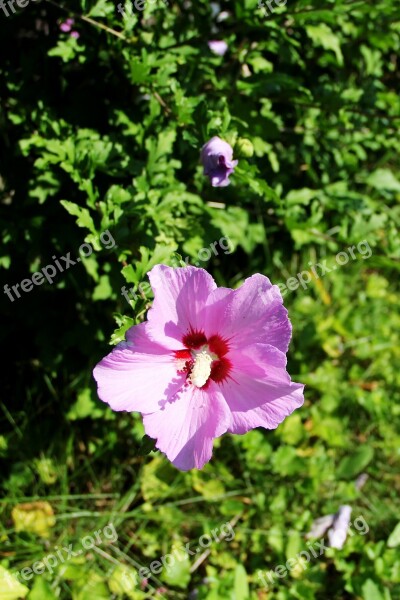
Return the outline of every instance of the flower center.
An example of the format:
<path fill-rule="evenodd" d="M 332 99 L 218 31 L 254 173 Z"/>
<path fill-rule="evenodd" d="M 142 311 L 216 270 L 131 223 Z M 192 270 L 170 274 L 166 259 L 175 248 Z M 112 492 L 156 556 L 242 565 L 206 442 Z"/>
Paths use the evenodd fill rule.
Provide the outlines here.
<path fill-rule="evenodd" d="M 228 377 L 232 368 L 232 364 L 227 355 L 229 351 L 229 342 L 217 334 L 206 337 L 202 331 L 191 329 L 183 336 L 182 343 L 184 348 L 173 353 L 176 361 L 177 373 L 186 373 L 186 383 L 189 383 L 197 387 L 206 389 L 211 380 L 221 385 Z"/>
<path fill-rule="evenodd" d="M 212 362 L 219 358 L 214 354 L 210 352 L 208 346 L 203 346 L 201 349 L 192 351 L 193 363 L 188 380 L 194 385 L 199 388 L 203 387 L 210 377 L 212 369 Z"/>

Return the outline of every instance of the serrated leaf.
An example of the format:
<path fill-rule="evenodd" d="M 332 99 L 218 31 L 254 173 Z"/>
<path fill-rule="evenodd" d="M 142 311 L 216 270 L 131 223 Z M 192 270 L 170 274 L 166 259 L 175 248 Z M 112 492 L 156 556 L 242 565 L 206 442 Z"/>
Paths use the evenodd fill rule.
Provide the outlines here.
<path fill-rule="evenodd" d="M 84 227 L 88 229 L 94 234 L 97 234 L 96 229 L 92 218 L 90 214 L 88 209 L 81 207 L 74 203 L 66 200 L 61 200 L 60 203 L 67 211 L 70 214 L 77 217 L 77 225 L 80 227 Z"/>
<path fill-rule="evenodd" d="M 327 50 L 331 50 L 335 53 L 337 61 L 339 65 L 343 65 L 343 56 L 341 51 L 339 37 L 333 32 L 331 28 L 324 23 L 321 23 L 317 25 L 312 25 L 306 26 L 306 31 L 309 36 L 316 44 L 321 46 Z"/>

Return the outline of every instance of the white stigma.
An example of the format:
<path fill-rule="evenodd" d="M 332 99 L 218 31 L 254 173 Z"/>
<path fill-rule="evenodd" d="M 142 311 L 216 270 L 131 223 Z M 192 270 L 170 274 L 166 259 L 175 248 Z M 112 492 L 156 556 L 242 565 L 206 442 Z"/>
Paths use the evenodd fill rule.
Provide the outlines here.
<path fill-rule="evenodd" d="M 205 385 L 208 380 L 211 373 L 211 365 L 214 359 L 213 355 L 212 355 L 204 348 L 200 351 L 194 353 L 194 363 L 190 374 L 188 380 L 194 385 L 199 388 Z"/>

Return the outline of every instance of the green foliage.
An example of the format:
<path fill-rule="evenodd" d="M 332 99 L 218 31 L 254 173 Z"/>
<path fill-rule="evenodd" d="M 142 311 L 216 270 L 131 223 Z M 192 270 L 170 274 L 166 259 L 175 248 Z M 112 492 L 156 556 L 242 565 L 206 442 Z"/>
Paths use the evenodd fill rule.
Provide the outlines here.
<path fill-rule="evenodd" d="M 255 0 L 222 2 L 227 18 L 218 19 L 210 2 L 149 2 L 124 20 L 110 0 L 72 0 L 64 9 L 55 2 L 31 3 L 7 17 L 0 8 L 0 126 L 1 269 L 4 283 L 12 287 L 69 254 L 77 263 L 27 292 L 2 297 L 3 392 L 0 401 L 0 577 L 11 582 L 8 590 L 0 583 L 0 600 L 28 600 L 127 598 L 221 599 L 394 600 L 400 597 L 399 521 L 400 369 L 398 280 L 400 252 L 399 80 L 400 22 L 396 0 L 359 1 L 331 0 L 290 0 L 265 16 Z M 283 296 L 294 328 L 288 367 L 294 380 L 306 383 L 306 403 L 275 431 L 258 430 L 216 441 L 213 460 L 200 472 L 177 472 L 146 436 L 139 416 L 112 412 L 98 400 L 91 372 L 97 361 L 125 336 L 126 329 L 144 320 L 152 299 L 146 273 L 157 263 L 206 267 L 220 285 L 234 287 L 256 271 L 285 286 Z M 363 516 L 369 532 L 353 530 L 342 550 L 330 549 L 303 568 L 295 567 L 266 589 L 258 575 L 274 569 L 307 548 L 305 535 L 316 517 L 335 513 L 342 504 L 352 505 L 352 520 Z M 200 147 L 215 134 L 230 142 L 239 161 L 228 188 L 211 188 L 199 161 Z M 63 546 L 81 547 L 81 540 L 113 522 L 119 541 L 107 541 L 27 581 L 14 575 Z M 16 504 L 47 500 L 57 517 L 47 540 L 32 531 L 17 531 L 11 513 Z M 139 577 L 139 570 L 188 544 L 194 553 L 148 577 Z M 230 522 L 236 535 L 196 551 L 200 537 Z M 206 42 L 212 39 L 226 40 L 229 49 L 223 57 L 212 53 Z M 60 22 L 73 15 L 79 39 L 59 31 Z M 366 471 L 370 477 L 360 491 L 354 484 L 355 478 Z M 321 276 L 321 262 L 331 269 Z"/>

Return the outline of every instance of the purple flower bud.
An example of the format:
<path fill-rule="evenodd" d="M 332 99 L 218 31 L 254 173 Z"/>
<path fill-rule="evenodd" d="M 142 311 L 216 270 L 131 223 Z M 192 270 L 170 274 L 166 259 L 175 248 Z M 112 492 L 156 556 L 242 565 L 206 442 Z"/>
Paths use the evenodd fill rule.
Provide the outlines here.
<path fill-rule="evenodd" d="M 64 32 L 70 32 L 74 23 L 74 19 L 70 18 L 66 19 L 63 23 L 60 24 L 60 30 Z"/>
<path fill-rule="evenodd" d="M 233 173 L 234 169 L 238 163 L 238 160 L 232 160 L 233 154 L 233 149 L 229 144 L 217 136 L 213 136 L 202 148 L 201 153 L 201 158 L 204 168 L 204 175 L 209 176 L 212 187 L 224 187 L 230 185 L 229 175 Z"/>

